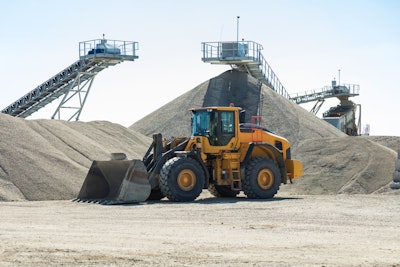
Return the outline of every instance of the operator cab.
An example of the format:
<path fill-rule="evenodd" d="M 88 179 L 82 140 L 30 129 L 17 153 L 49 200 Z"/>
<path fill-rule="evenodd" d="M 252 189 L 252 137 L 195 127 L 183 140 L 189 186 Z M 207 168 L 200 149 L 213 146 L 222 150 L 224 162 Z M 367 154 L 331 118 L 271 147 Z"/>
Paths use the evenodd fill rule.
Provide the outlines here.
<path fill-rule="evenodd" d="M 210 145 L 215 146 L 226 146 L 235 135 L 236 131 L 236 127 L 238 127 L 235 122 L 235 109 L 231 108 L 222 109 L 208 108 L 202 109 L 192 109 L 192 136 L 203 136 L 208 138 Z"/>

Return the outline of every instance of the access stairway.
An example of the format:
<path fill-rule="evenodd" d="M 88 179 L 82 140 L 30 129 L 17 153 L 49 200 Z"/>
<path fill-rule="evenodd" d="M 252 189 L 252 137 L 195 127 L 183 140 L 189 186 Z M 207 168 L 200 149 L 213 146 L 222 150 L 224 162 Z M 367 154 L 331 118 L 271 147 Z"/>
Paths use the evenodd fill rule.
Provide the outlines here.
<path fill-rule="evenodd" d="M 75 119 L 78 120 L 95 76 L 101 71 L 124 61 L 133 61 L 139 57 L 135 54 L 138 49 L 138 42 L 111 40 L 107 40 L 103 38 L 79 43 L 79 49 L 80 59 L 75 62 L 19 99 L 1 111 L 1 112 L 12 116 L 25 118 L 62 96 L 64 96 L 52 118 L 61 119 L 61 111 L 63 108 L 74 109 L 73 114 L 67 120 Z M 66 106 L 66 103 L 72 103 L 74 100 L 75 106 Z"/>
<path fill-rule="evenodd" d="M 271 88 L 278 93 L 288 99 L 290 99 L 290 96 L 261 53 L 263 47 L 258 43 L 251 41 L 229 41 L 225 42 L 202 42 L 202 61 L 207 63 L 216 64 L 226 64 L 231 66 L 231 67 L 248 73 Z"/>

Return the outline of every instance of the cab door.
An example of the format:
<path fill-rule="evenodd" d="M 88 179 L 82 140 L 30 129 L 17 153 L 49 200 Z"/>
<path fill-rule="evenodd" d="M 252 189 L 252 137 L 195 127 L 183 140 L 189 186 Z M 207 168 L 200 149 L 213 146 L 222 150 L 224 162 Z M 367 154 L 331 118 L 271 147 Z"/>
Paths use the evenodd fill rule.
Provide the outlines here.
<path fill-rule="evenodd" d="M 235 128 L 235 111 L 217 111 L 212 113 L 211 120 L 211 130 L 209 138 L 210 144 L 213 146 L 227 146 L 230 142 L 235 136 L 236 129 Z"/>

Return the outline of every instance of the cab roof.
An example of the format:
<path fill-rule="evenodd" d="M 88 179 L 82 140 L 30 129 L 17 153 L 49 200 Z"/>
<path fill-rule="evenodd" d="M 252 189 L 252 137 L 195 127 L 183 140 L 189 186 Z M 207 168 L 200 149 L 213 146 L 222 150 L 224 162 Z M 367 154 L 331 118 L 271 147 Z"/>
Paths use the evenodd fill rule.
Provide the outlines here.
<path fill-rule="evenodd" d="M 240 107 L 223 106 L 210 106 L 212 107 L 208 107 L 194 108 L 190 109 L 190 111 L 194 111 L 205 110 L 219 110 L 230 111 L 237 110 L 239 111 L 243 109 Z"/>

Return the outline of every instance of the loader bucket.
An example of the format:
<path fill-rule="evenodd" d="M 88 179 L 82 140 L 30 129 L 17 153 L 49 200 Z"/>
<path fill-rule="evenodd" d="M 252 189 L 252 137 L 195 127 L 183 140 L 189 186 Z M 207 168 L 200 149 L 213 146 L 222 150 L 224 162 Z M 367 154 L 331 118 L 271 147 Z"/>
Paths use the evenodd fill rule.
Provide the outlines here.
<path fill-rule="evenodd" d="M 108 161 L 93 161 L 93 162 L 85 179 L 77 198 L 78 201 L 93 202 L 104 204 L 113 204 L 132 203 L 145 201 L 149 197 L 151 190 L 150 184 L 148 181 L 148 174 L 144 163 L 140 160 L 112 160 Z"/>

